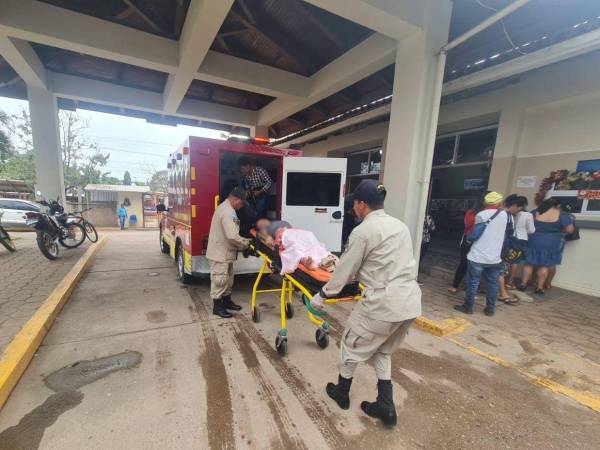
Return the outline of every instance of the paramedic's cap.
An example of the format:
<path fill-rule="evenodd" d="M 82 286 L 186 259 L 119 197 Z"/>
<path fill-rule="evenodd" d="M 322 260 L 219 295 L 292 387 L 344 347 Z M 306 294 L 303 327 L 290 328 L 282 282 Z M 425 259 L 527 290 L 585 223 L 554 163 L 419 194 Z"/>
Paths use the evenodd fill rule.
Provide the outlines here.
<path fill-rule="evenodd" d="M 354 200 L 362 201 L 370 205 L 379 205 L 384 203 L 387 192 L 384 186 L 378 180 L 363 180 L 354 191 L 351 198 Z"/>
<path fill-rule="evenodd" d="M 242 188 L 236 187 L 234 188 L 233 188 L 229 195 L 235 197 L 239 199 L 244 200 L 246 199 L 246 193 Z"/>
<path fill-rule="evenodd" d="M 503 199 L 503 195 L 499 193 L 495 192 L 489 192 L 484 198 L 484 203 L 488 205 L 496 205 L 502 203 Z"/>

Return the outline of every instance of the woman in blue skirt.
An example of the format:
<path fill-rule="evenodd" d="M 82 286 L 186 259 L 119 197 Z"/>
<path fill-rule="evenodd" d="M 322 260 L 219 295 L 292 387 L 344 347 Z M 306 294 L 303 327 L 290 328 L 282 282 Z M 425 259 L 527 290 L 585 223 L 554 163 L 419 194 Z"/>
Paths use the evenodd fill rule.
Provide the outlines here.
<path fill-rule="evenodd" d="M 535 233 L 529 236 L 528 246 L 526 252 L 522 283 L 519 289 L 524 292 L 535 268 L 537 268 L 535 294 L 544 295 L 544 286 L 550 269 L 561 264 L 563 241 L 564 234 L 572 234 L 575 230 L 571 216 L 561 210 L 560 201 L 554 197 L 544 201 L 537 210 L 532 212 L 534 216 Z"/>

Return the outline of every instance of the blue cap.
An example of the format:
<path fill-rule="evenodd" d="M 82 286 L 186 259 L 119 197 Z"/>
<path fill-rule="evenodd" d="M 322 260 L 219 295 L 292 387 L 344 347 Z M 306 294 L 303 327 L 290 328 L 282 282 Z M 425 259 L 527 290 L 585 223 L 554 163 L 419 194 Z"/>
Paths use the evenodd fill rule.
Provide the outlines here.
<path fill-rule="evenodd" d="M 352 200 L 362 201 L 370 205 L 380 205 L 384 202 L 387 192 L 383 184 L 382 184 L 377 180 L 363 180 L 356 188 L 351 196 Z"/>

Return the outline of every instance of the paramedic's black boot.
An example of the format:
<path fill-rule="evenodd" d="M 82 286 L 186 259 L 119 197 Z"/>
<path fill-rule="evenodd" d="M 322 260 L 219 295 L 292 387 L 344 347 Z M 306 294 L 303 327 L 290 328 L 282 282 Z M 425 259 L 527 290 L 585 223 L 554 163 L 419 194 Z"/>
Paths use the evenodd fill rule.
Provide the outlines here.
<path fill-rule="evenodd" d="M 380 419 L 385 425 L 390 427 L 397 425 L 397 417 L 393 399 L 393 393 L 391 380 L 378 380 L 378 394 L 376 402 L 372 402 L 363 401 L 361 404 L 361 408 L 368 416 Z"/>
<path fill-rule="evenodd" d="M 349 392 L 352 382 L 352 378 L 347 379 L 339 375 L 338 378 L 338 384 L 328 383 L 326 387 L 326 391 L 329 397 L 333 399 L 338 405 L 341 409 L 348 410 L 350 406 Z"/>
<path fill-rule="evenodd" d="M 226 296 L 222 297 L 222 301 L 225 309 L 228 310 L 239 311 L 243 308 L 241 306 L 234 303 L 231 298 L 231 294 Z"/>
<path fill-rule="evenodd" d="M 214 299 L 213 302 L 213 314 L 218 316 L 222 318 L 231 318 L 234 316 L 226 310 L 224 306 L 223 301 L 222 299 Z"/>

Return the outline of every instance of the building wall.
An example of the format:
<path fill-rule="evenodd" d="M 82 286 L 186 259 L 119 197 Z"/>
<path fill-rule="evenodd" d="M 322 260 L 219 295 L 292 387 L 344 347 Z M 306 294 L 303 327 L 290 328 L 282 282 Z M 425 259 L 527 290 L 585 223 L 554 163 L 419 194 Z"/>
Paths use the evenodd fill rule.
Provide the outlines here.
<path fill-rule="evenodd" d="M 142 193 L 136 192 L 118 192 L 117 209 L 124 201 L 127 197 L 132 205 L 125 207 L 130 218 L 133 214 L 137 216 L 137 223 L 136 227 L 139 228 L 143 227 L 143 210 Z M 115 226 L 118 226 L 118 218 L 117 222 Z M 129 225 L 129 218 L 128 223 Z"/>
<path fill-rule="evenodd" d="M 563 169 L 574 170 L 578 161 L 586 159 L 600 159 L 600 52 L 594 52 L 521 75 L 519 81 L 504 88 L 441 106 L 438 128 L 439 134 L 498 123 L 498 134 L 488 188 L 505 193 L 516 193 L 527 196 L 531 205 L 541 182 L 552 170 Z M 600 230 L 583 229 L 580 241 L 567 243 L 563 264 L 559 269 L 554 283 L 558 286 L 600 297 L 600 285 L 595 267 L 600 241 Z M 376 124 L 346 135 L 334 136 L 303 148 L 306 155 L 315 156 L 337 155 L 345 152 L 382 144 L 387 133 L 385 124 Z M 526 175 L 538 177 L 535 188 L 516 188 L 517 177 Z"/>

